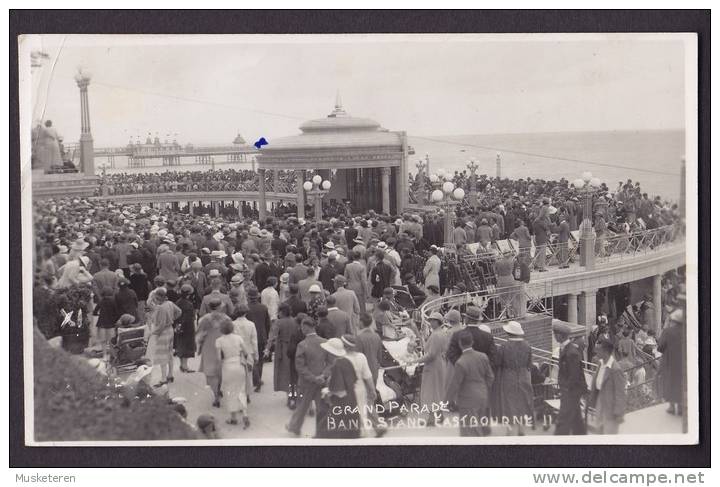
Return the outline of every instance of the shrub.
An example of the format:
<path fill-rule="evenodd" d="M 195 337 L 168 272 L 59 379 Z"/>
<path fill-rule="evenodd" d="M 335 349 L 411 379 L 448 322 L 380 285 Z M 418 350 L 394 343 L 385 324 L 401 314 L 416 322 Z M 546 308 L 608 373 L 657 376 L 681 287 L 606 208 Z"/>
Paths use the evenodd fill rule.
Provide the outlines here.
<path fill-rule="evenodd" d="M 33 337 L 34 361 L 34 425 L 36 441 L 123 440 L 152 440 L 195 439 L 197 434 L 186 424 L 164 399 L 156 397 L 140 400 L 128 401 L 119 393 L 119 389 L 108 383 L 108 379 L 97 372 L 80 357 L 71 355 L 63 350 L 52 348 L 37 329 Z"/>

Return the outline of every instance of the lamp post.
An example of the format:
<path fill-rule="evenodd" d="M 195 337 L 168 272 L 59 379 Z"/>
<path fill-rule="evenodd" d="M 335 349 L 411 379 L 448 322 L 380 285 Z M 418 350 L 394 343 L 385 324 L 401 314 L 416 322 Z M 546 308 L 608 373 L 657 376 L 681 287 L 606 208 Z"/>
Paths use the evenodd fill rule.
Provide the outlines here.
<path fill-rule="evenodd" d="M 416 163 L 416 167 L 418 170 L 416 180 L 417 190 L 416 188 L 415 198 L 418 204 L 424 204 L 426 200 L 425 181 L 425 173 L 426 163 L 420 160 Z"/>
<path fill-rule="evenodd" d="M 461 187 L 456 187 L 452 181 L 446 180 L 445 172 L 441 169 L 438 173 L 430 175 L 430 180 L 435 188 L 430 195 L 431 202 L 440 208 L 444 210 L 444 242 L 448 242 L 452 231 L 452 222 L 451 218 L 452 208 L 465 197 L 465 192 Z"/>
<path fill-rule="evenodd" d="M 500 152 L 496 152 L 496 178 L 499 179 L 501 178 L 501 156 Z"/>
<path fill-rule="evenodd" d="M 322 218 L 322 199 L 329 191 L 331 187 L 331 182 L 328 180 L 323 180 L 320 175 L 316 174 L 310 181 L 305 181 L 303 184 L 303 188 L 306 192 L 308 196 L 314 199 L 315 211 L 315 220 L 319 222 Z"/>
<path fill-rule="evenodd" d="M 479 165 L 472 158 L 466 166 L 470 173 L 470 203 L 474 209 L 477 205 L 477 172 Z"/>
<path fill-rule="evenodd" d="M 595 235 L 592 224 L 592 212 L 593 196 L 601 183 L 600 179 L 593 177 L 592 172 L 584 172 L 581 178 L 574 180 L 572 184 L 581 195 L 583 199 L 583 220 L 580 227 L 580 264 L 588 269 L 594 269 L 595 253 L 594 249 L 595 243 Z"/>

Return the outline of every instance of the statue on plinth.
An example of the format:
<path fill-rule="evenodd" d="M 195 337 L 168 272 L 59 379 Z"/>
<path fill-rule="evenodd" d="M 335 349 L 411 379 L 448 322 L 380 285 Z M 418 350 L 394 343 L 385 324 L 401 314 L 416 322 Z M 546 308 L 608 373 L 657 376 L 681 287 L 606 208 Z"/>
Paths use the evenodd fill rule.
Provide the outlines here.
<path fill-rule="evenodd" d="M 63 164 L 57 131 L 52 126 L 52 122 L 48 119 L 44 125 L 39 124 L 32 130 L 32 168 L 46 171 L 50 170 L 54 166 L 62 166 Z"/>

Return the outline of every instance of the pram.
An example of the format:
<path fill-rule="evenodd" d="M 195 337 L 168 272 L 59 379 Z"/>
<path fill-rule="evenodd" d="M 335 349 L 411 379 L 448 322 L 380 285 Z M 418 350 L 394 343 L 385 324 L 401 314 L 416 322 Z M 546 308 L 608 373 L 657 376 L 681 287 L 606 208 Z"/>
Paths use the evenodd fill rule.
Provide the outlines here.
<path fill-rule="evenodd" d="M 134 370 L 137 366 L 138 360 L 145 356 L 147 349 L 147 345 L 144 338 L 146 327 L 145 325 L 136 327 L 117 329 L 117 336 L 112 339 L 110 343 L 108 360 L 109 370 L 115 374 L 126 371 Z"/>
<path fill-rule="evenodd" d="M 378 390 L 381 396 L 384 389 L 388 397 L 380 397 L 378 398 L 384 403 L 392 401 L 401 405 L 417 401 L 421 383 L 422 369 L 422 364 L 402 365 L 420 357 L 420 352 L 415 337 L 407 336 L 395 340 L 383 339 L 382 344 L 381 368 L 378 378 L 379 385 Z"/>

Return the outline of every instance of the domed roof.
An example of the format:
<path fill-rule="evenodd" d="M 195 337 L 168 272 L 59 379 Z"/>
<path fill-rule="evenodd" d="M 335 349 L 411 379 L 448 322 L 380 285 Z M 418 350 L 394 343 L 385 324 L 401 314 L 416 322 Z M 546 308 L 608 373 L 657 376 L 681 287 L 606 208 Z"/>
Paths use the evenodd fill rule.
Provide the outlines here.
<path fill-rule="evenodd" d="M 336 99 L 334 110 L 326 118 L 315 119 L 307 121 L 300 125 L 300 129 L 303 133 L 323 131 L 348 130 L 377 130 L 381 127 L 379 123 L 371 119 L 353 117 L 347 114 L 342 105 L 340 95 L 338 92 Z"/>

